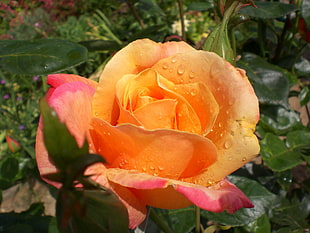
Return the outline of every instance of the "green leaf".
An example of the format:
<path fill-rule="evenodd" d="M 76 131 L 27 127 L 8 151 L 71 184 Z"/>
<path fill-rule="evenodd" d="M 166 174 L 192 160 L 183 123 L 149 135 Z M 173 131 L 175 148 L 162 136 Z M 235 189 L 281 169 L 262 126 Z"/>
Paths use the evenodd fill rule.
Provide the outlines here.
<path fill-rule="evenodd" d="M 303 106 L 307 105 L 309 103 L 310 99 L 310 91 L 308 87 L 304 87 L 301 91 L 299 95 L 300 101 L 300 105 Z"/>
<path fill-rule="evenodd" d="M 301 10 L 301 14 L 305 21 L 308 29 L 310 29 L 310 0 L 304 0 L 302 1 Z"/>
<path fill-rule="evenodd" d="M 157 32 L 165 26 L 166 25 L 160 24 L 162 25 L 157 25 L 151 26 L 145 29 L 139 31 L 128 38 L 129 43 L 130 42 L 138 39 L 146 38 L 149 38 L 153 36 L 153 35 L 159 33 Z"/>
<path fill-rule="evenodd" d="M 271 224 L 270 224 L 268 216 L 265 214 L 263 214 L 263 215 L 253 222 L 252 222 L 247 225 L 243 226 L 243 229 L 250 233 L 270 233 L 271 231 Z"/>
<path fill-rule="evenodd" d="M 64 123 L 60 122 L 60 121 L 55 111 L 51 108 L 50 108 L 45 99 L 40 100 L 40 107 L 41 113 L 43 120 L 43 128 L 44 142 L 51 160 L 60 171 L 65 172 L 67 166 L 74 162 L 78 157 L 88 153 L 88 144 L 85 140 L 83 147 L 79 148 L 75 139 L 71 134 Z"/>
<path fill-rule="evenodd" d="M 275 133 L 273 134 L 280 135 L 285 135 L 289 132 L 293 130 L 296 130 L 304 128 L 300 121 L 299 115 L 294 111 L 292 110 L 287 109 L 281 106 L 261 106 L 261 115 L 259 124 L 265 131 Z"/>
<path fill-rule="evenodd" d="M 297 131 L 289 132 L 287 135 L 286 141 L 286 145 L 289 149 L 294 150 L 306 149 L 310 149 L 310 131 L 303 130 L 299 130 Z"/>
<path fill-rule="evenodd" d="M 260 152 L 262 156 L 264 161 L 268 166 L 270 168 L 275 171 L 284 171 L 288 169 L 290 169 L 294 167 L 302 162 L 301 156 L 303 155 L 298 151 L 290 150 L 286 147 L 284 141 L 283 141 L 278 137 L 272 134 L 268 133 L 267 133 L 264 139 L 260 141 L 261 148 Z"/>
<path fill-rule="evenodd" d="M 210 2 L 194 2 L 188 5 L 187 7 L 187 11 L 205 11 L 211 9 L 213 6 L 213 4 L 210 0 Z"/>
<path fill-rule="evenodd" d="M 1 165 L 1 176 L 6 179 L 10 180 L 14 178 L 18 173 L 19 169 L 19 163 L 17 159 L 13 157 L 9 157 L 4 159 Z"/>
<path fill-rule="evenodd" d="M 296 232 L 292 230 L 296 229 L 301 230 L 308 227 L 307 221 L 307 217 L 310 213 L 310 200 L 309 195 L 305 193 L 300 199 L 296 197 L 291 198 L 291 200 L 286 199 L 279 200 L 279 201 L 278 205 L 274 208 L 272 209 L 271 216 L 272 216 L 270 220 L 274 223 L 280 225 L 285 226 L 289 226 L 291 230 L 287 232 Z"/>
<path fill-rule="evenodd" d="M 287 4 L 279 2 L 266 2 L 256 1 L 254 2 L 257 7 L 258 8 L 255 8 L 251 6 L 247 6 L 240 10 L 241 15 L 242 14 L 246 14 L 250 16 L 255 18 L 268 19 L 272 19 L 282 17 L 294 11 L 298 10 L 298 6 L 291 4 Z"/>
<path fill-rule="evenodd" d="M 88 49 L 89 52 L 104 51 L 115 51 L 120 49 L 121 47 L 118 43 L 114 41 L 100 40 L 91 40 L 87 41 L 82 41 L 78 43 L 84 46 Z"/>
<path fill-rule="evenodd" d="M 0 65 L 6 70 L 12 73 L 27 75 L 40 75 L 58 72 L 75 66 L 87 60 L 87 50 L 85 47 L 78 44 L 63 40 L 55 39 L 42 39 L 38 40 L 10 40 L 0 41 Z"/>
<path fill-rule="evenodd" d="M 187 233 L 191 231 L 194 228 L 195 224 L 195 209 L 194 205 L 189 207 L 180 209 L 170 210 L 158 209 L 154 209 L 160 218 L 166 222 L 168 226 L 170 226 L 173 231 L 174 232 L 183 233 Z"/>
<path fill-rule="evenodd" d="M 242 59 L 238 62 L 238 66 L 246 70 L 248 76 L 252 85 L 253 85 L 255 92 L 258 97 L 261 104 L 280 104 L 287 107 L 288 105 L 289 86 L 289 76 L 292 75 L 285 70 L 277 66 L 271 64 L 266 61 L 262 58 L 254 54 L 249 53 L 245 53 L 242 57 Z"/>
<path fill-rule="evenodd" d="M 128 230 L 129 219 L 126 207 L 121 202 L 112 192 L 99 190 L 87 190 L 83 191 L 73 190 L 66 190 L 62 189 L 58 197 L 56 207 L 56 213 L 60 233 L 110 233 L 127 232 Z"/>
<path fill-rule="evenodd" d="M 247 197 L 251 200 L 254 205 L 254 208 L 244 208 L 237 211 L 233 214 L 229 214 L 225 212 L 221 213 L 215 213 L 202 210 L 201 214 L 209 220 L 225 225 L 236 226 L 242 226 L 250 223 L 261 217 L 267 210 L 271 208 L 277 196 L 271 193 L 264 187 L 257 182 L 253 180 L 248 179 L 244 177 L 233 176 L 229 176 L 229 180 L 233 183 L 244 192 Z"/>

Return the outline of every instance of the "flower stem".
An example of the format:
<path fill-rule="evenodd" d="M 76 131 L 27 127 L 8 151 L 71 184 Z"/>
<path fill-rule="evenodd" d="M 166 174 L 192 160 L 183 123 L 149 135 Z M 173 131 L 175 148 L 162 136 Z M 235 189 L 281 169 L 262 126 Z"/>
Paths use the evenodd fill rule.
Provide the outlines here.
<path fill-rule="evenodd" d="M 195 229 L 195 233 L 200 233 L 200 224 L 201 226 L 200 219 L 200 208 L 196 206 L 195 207 L 195 221 L 196 219 L 195 225 L 196 225 Z"/>
<path fill-rule="evenodd" d="M 165 233 L 174 233 L 171 229 L 158 215 L 154 210 L 153 208 L 150 208 L 150 216 L 154 223 L 156 223 L 157 226 L 161 228 L 161 230 Z"/>
<path fill-rule="evenodd" d="M 177 3 L 178 1 L 178 5 L 180 17 L 181 24 L 182 36 L 183 41 L 186 41 L 185 27 L 184 16 L 183 5 L 182 0 L 178 0 Z"/>

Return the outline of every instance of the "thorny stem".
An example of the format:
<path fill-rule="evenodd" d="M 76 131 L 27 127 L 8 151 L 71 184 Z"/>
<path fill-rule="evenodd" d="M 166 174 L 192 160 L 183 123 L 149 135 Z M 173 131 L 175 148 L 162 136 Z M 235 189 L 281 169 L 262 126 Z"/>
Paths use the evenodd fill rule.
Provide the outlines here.
<path fill-rule="evenodd" d="M 183 5 L 182 0 L 178 0 L 177 3 L 178 1 L 178 5 L 180 17 L 181 24 L 182 36 L 183 41 L 186 41 L 185 27 L 184 16 Z"/>
<path fill-rule="evenodd" d="M 130 9 L 137 21 L 143 30 L 145 27 L 145 26 L 142 20 L 138 14 L 138 13 L 135 8 L 134 5 L 129 1 L 131 0 L 126 0 L 126 3 Z"/>

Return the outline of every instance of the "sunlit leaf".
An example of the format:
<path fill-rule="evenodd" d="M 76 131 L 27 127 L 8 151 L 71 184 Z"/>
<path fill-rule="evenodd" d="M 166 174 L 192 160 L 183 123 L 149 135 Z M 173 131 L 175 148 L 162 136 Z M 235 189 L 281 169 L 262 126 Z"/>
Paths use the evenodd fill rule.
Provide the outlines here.
<path fill-rule="evenodd" d="M 263 215 L 253 222 L 250 223 L 244 226 L 243 229 L 244 229 L 248 232 L 253 233 L 270 233 L 271 231 L 271 225 L 268 216 L 265 214 L 263 214 Z"/>
<path fill-rule="evenodd" d="M 310 1 L 308 0 L 303 0 L 301 6 L 301 14 L 305 21 L 308 29 L 310 28 Z"/>
<path fill-rule="evenodd" d="M 286 135 L 288 132 L 304 128 L 302 124 L 301 123 L 299 116 L 295 111 L 287 109 L 281 106 L 262 106 L 261 109 L 261 116 L 259 124 L 266 132 L 270 132 L 275 134 L 278 135 Z"/>
<path fill-rule="evenodd" d="M 280 104 L 284 106 L 288 106 L 288 100 L 287 102 L 289 91 L 289 78 L 290 74 L 285 70 L 277 66 L 271 64 L 266 61 L 262 58 L 254 54 L 247 53 L 242 56 L 242 59 L 238 62 L 238 66 L 246 70 L 248 76 L 254 88 L 255 92 L 259 99 L 260 103 L 265 104 Z"/>
<path fill-rule="evenodd" d="M 265 163 L 266 163 L 268 167 L 275 171 L 282 171 L 293 168 L 294 167 L 302 162 L 302 155 L 300 152 L 293 150 L 289 150 L 285 145 L 284 141 L 282 140 L 278 137 L 272 134 L 268 133 L 260 143 L 261 147 L 261 154 Z"/>
<path fill-rule="evenodd" d="M 68 41 L 56 39 L 41 39 L 39 40 L 4 40 L 0 41 L 0 64 L 3 69 L 16 74 L 29 75 L 38 75 L 54 73 L 73 67 L 87 60 L 87 50 L 84 46 Z"/>
<path fill-rule="evenodd" d="M 310 91 L 308 87 L 304 87 L 301 91 L 299 95 L 300 103 L 301 106 L 304 106 L 308 104 L 310 100 Z"/>

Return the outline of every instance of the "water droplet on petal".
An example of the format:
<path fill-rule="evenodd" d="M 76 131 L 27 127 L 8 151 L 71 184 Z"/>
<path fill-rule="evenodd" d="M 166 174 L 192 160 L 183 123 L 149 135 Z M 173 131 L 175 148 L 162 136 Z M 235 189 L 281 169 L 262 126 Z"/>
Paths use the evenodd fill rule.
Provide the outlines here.
<path fill-rule="evenodd" d="M 189 76 L 190 79 L 193 79 L 195 76 L 195 72 L 194 71 L 190 71 Z"/>
<path fill-rule="evenodd" d="M 163 171 L 165 169 L 163 167 L 159 166 L 158 169 L 159 171 Z"/>
<path fill-rule="evenodd" d="M 142 167 L 142 169 L 145 173 L 147 169 L 144 167 Z"/>
<path fill-rule="evenodd" d="M 184 64 L 183 66 L 182 64 L 178 66 L 177 72 L 179 75 L 183 75 L 185 71 L 185 69 Z"/>
<path fill-rule="evenodd" d="M 232 144 L 232 141 L 231 140 L 227 140 L 224 144 L 224 148 L 227 149 L 231 148 Z"/>
<path fill-rule="evenodd" d="M 172 57 L 171 62 L 174 63 L 177 61 L 177 56 L 173 56 L 175 57 Z"/>
<path fill-rule="evenodd" d="M 106 134 L 110 136 L 112 134 L 109 132 Z"/>
<path fill-rule="evenodd" d="M 196 96 L 197 94 L 197 90 L 196 89 L 192 89 L 190 92 L 190 93 L 192 96 Z"/>
<path fill-rule="evenodd" d="M 163 69 L 167 69 L 168 68 L 168 64 L 166 63 L 165 62 L 162 66 Z"/>
<path fill-rule="evenodd" d="M 232 157 L 228 157 L 228 159 L 230 162 L 233 158 Z"/>
<path fill-rule="evenodd" d="M 246 158 L 244 156 L 242 159 L 242 162 L 245 162 L 246 160 Z"/>
<path fill-rule="evenodd" d="M 99 116 L 99 113 L 97 112 L 96 111 L 95 116 Z"/>
<path fill-rule="evenodd" d="M 152 166 L 150 166 L 151 171 L 152 170 L 154 170 L 156 169 Z"/>

